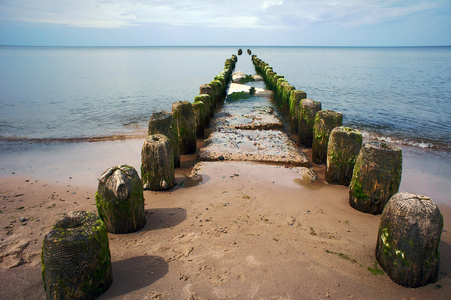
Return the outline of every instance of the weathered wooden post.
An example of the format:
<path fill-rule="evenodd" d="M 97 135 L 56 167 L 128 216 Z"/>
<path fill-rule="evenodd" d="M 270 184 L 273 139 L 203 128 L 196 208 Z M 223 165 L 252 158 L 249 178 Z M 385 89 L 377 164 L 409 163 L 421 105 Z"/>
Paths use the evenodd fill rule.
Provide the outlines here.
<path fill-rule="evenodd" d="M 312 147 L 313 139 L 313 127 L 316 114 L 321 110 L 321 103 L 310 99 L 302 99 L 299 105 L 298 140 L 298 142 L 302 145 L 306 147 Z"/>
<path fill-rule="evenodd" d="M 141 176 L 144 190 L 161 191 L 170 189 L 175 186 L 175 179 L 173 159 L 173 150 L 170 141 L 166 136 L 159 134 L 147 136 L 144 142 L 141 153 L 141 159 L 142 163 L 141 168 Z"/>
<path fill-rule="evenodd" d="M 333 129 L 330 135 L 329 139 L 327 152 L 326 173 L 325 178 L 328 183 L 337 184 L 348 186 L 351 180 L 356 158 L 361 148 L 363 139 L 362 135 L 359 130 L 341 126 Z"/>
<path fill-rule="evenodd" d="M 171 143 L 172 148 L 174 156 L 174 167 L 176 168 L 180 167 L 180 152 L 177 122 L 172 113 L 165 111 L 161 111 L 156 113 L 153 113 L 149 121 L 148 128 L 148 135 L 162 134 L 168 137 Z"/>
<path fill-rule="evenodd" d="M 394 194 L 387 204 L 382 214 L 379 228 L 376 249 L 376 258 L 383 269 L 394 282 L 403 286 L 414 288 L 426 285 L 437 281 L 439 270 L 439 246 L 443 225 L 443 218 L 438 207 L 433 202 L 430 198 L 417 194 L 407 192 Z"/>
<path fill-rule="evenodd" d="M 315 117 L 313 128 L 312 158 L 313 162 L 317 164 L 325 164 L 327 159 L 327 150 L 329 138 L 330 133 L 334 128 L 342 125 L 343 116 L 341 112 L 337 112 L 330 110 L 322 110 L 317 113 Z"/>
<path fill-rule="evenodd" d="M 177 123 L 178 129 L 178 133 L 180 152 L 182 154 L 191 154 L 196 152 L 196 126 L 194 112 L 193 108 L 190 102 L 186 101 L 180 101 L 172 104 L 172 112 Z"/>
<path fill-rule="evenodd" d="M 242 49 L 239 49 L 238 51 L 238 55 L 242 55 Z"/>
<path fill-rule="evenodd" d="M 105 225 L 95 214 L 84 211 L 71 212 L 55 223 L 50 232 L 45 235 L 43 243 L 41 256 L 42 270 L 42 276 L 46 293 L 46 299 L 93 299 L 98 297 L 108 289 L 113 281 L 108 237 Z"/>
<path fill-rule="evenodd" d="M 206 123 L 205 121 L 205 126 L 209 126 L 210 124 L 210 118 L 214 116 L 214 108 L 212 104 L 211 96 L 207 94 L 203 94 L 199 95 L 194 98 L 194 102 L 203 102 L 205 106 L 205 113 L 206 119 L 205 117 Z"/>
<path fill-rule="evenodd" d="M 205 106 L 203 102 L 195 102 L 192 104 L 193 108 L 195 117 L 196 129 L 196 135 L 199 139 L 204 137 L 205 127 L 205 121 L 206 117 L 205 110 Z"/>
<path fill-rule="evenodd" d="M 290 121 L 291 133 L 296 134 L 298 133 L 299 111 L 299 108 L 301 100 L 306 98 L 307 96 L 305 92 L 297 90 L 293 90 L 291 93 L 289 100 L 289 117 Z"/>
<path fill-rule="evenodd" d="M 247 49 L 247 52 L 250 56 L 251 54 L 251 50 L 249 49 Z"/>
<path fill-rule="evenodd" d="M 212 106 L 211 112 L 211 116 L 212 118 L 214 113 L 214 109 L 216 106 L 216 99 L 214 93 L 210 84 L 203 84 L 205 85 L 200 85 L 199 89 L 200 91 L 200 95 L 201 95 L 205 94 L 210 96 L 211 100 L 211 108 Z"/>
<path fill-rule="evenodd" d="M 381 214 L 388 200 L 398 191 L 401 180 L 402 170 L 402 152 L 401 148 L 382 142 L 370 142 L 363 145 L 357 157 L 351 181 L 349 187 L 349 204 L 354 208 L 362 212 L 373 214 Z"/>
<path fill-rule="evenodd" d="M 134 232 L 143 228 L 146 222 L 145 216 L 143 190 L 143 184 L 137 172 L 133 167 L 125 165 L 111 167 L 103 173 L 99 179 L 98 189 L 96 193 L 96 205 L 100 217 L 105 224 L 107 230 L 112 233 L 119 234 Z"/>

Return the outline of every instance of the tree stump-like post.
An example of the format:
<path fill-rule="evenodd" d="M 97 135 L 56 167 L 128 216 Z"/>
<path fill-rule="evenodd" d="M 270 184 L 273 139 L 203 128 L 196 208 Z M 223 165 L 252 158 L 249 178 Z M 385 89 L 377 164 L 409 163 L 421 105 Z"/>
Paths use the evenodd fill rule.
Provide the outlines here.
<path fill-rule="evenodd" d="M 41 254 L 42 276 L 46 293 L 46 299 L 93 299 L 98 297 L 108 289 L 113 281 L 108 237 L 105 225 L 99 217 L 86 211 L 71 212 L 55 223 L 50 232 L 45 235 Z"/>
<path fill-rule="evenodd" d="M 156 113 L 153 113 L 149 121 L 148 128 L 148 135 L 162 134 L 168 137 L 171 143 L 172 148 L 174 156 L 174 167 L 176 168 L 180 167 L 180 152 L 177 122 L 172 113 L 165 111 L 161 111 Z"/>
<path fill-rule="evenodd" d="M 301 100 L 306 98 L 307 96 L 305 92 L 297 90 L 293 90 L 291 93 L 289 100 L 289 114 L 290 124 L 291 130 L 290 128 L 291 133 L 296 134 L 298 133 L 299 111 L 299 108 Z"/>
<path fill-rule="evenodd" d="M 173 160 L 173 153 L 170 141 L 166 136 L 159 134 L 147 136 L 144 142 L 141 154 L 142 165 L 141 166 L 141 176 L 144 190 L 161 191 L 170 189 L 175 186 L 175 178 Z"/>
<path fill-rule="evenodd" d="M 214 108 L 212 104 L 212 100 L 210 95 L 206 94 L 203 94 L 199 95 L 194 98 L 194 102 L 200 102 L 204 103 L 205 107 L 205 116 L 206 123 L 205 121 L 205 126 L 209 126 L 210 124 L 210 118 L 214 116 Z"/>
<path fill-rule="evenodd" d="M 370 142 L 363 144 L 357 157 L 351 181 L 349 187 L 349 204 L 358 211 L 371 214 L 380 214 L 391 197 L 398 192 L 401 180 L 402 170 L 402 152 L 401 148 L 382 142 Z"/>
<path fill-rule="evenodd" d="M 327 150 L 329 138 L 331 132 L 335 127 L 342 126 L 343 117 L 342 113 L 330 110 L 323 110 L 325 111 L 320 111 L 316 114 L 313 127 L 312 159 L 313 162 L 317 164 L 325 164 L 327 160 Z"/>
<path fill-rule="evenodd" d="M 98 189 L 96 193 L 96 204 L 99 215 L 105 224 L 108 231 L 117 234 L 123 234 L 137 231 L 144 227 L 146 221 L 145 216 L 143 190 L 143 184 L 137 172 L 133 167 L 125 165 L 111 167 L 103 173 L 99 179 Z"/>
<path fill-rule="evenodd" d="M 205 122 L 206 118 L 205 109 L 205 104 L 202 102 L 195 102 L 192 104 L 193 108 L 195 117 L 196 129 L 196 136 L 199 138 L 203 138 L 205 134 Z"/>
<path fill-rule="evenodd" d="M 242 49 L 239 49 L 238 51 L 238 55 L 242 55 Z"/>
<path fill-rule="evenodd" d="M 359 130 L 341 126 L 333 129 L 330 135 L 329 139 L 327 152 L 326 173 L 325 178 L 328 183 L 349 186 L 352 176 L 356 158 L 361 148 L 363 139 L 362 135 Z"/>
<path fill-rule="evenodd" d="M 439 246 L 443 225 L 443 218 L 438 207 L 433 202 L 430 198 L 418 194 L 405 192 L 393 195 L 387 204 L 382 214 L 378 234 L 376 249 L 376 257 L 382 268 L 395 283 L 407 287 L 414 288 L 436 282 L 438 278 L 439 268 Z"/>
<path fill-rule="evenodd" d="M 212 118 L 214 113 L 214 108 L 216 108 L 216 97 L 215 93 L 211 84 L 203 84 L 205 85 L 200 85 L 199 89 L 200 91 L 200 95 L 204 95 L 205 94 L 210 96 L 211 98 L 211 108 L 212 106 L 211 113 Z"/>
<path fill-rule="evenodd" d="M 299 105 L 298 128 L 298 142 L 303 146 L 308 147 L 312 147 L 313 139 L 313 127 L 316 114 L 321 110 L 321 103 L 310 99 L 302 99 Z"/>
<path fill-rule="evenodd" d="M 180 101 L 172 104 L 172 112 L 177 123 L 180 152 L 182 154 L 191 154 L 196 152 L 196 126 L 194 112 L 193 108 L 190 102 L 186 101 Z"/>

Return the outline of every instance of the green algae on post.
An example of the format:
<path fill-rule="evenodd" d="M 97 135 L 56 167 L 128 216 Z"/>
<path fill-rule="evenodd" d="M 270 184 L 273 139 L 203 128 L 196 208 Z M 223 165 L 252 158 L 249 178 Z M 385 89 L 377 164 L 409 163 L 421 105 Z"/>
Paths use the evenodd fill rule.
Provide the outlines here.
<path fill-rule="evenodd" d="M 98 297 L 108 289 L 113 281 L 108 237 L 105 225 L 96 215 L 85 211 L 79 211 L 70 213 L 55 223 L 50 232 L 45 235 L 41 252 L 42 276 L 46 293 L 46 299 L 93 299 Z"/>
<path fill-rule="evenodd" d="M 333 129 L 330 135 L 328 144 L 326 168 L 326 180 L 328 183 L 337 184 L 348 186 L 351 180 L 353 172 L 355 161 L 363 142 L 362 134 L 358 130 L 347 127 L 340 126 Z"/>
<path fill-rule="evenodd" d="M 370 142 L 363 145 L 360 150 L 355 162 L 352 178 L 349 187 L 349 204 L 354 208 L 362 212 L 373 214 L 380 214 L 391 197 L 398 191 L 401 180 L 402 168 L 402 152 L 401 148 L 382 142 Z"/>
<path fill-rule="evenodd" d="M 438 278 L 439 268 L 439 246 L 443 225 L 443 218 L 438 207 L 433 202 L 430 198 L 418 194 L 405 192 L 393 195 L 387 204 L 382 214 L 379 227 L 376 249 L 376 257 L 382 268 L 394 282 L 406 287 L 416 288 L 427 284 L 436 282 Z"/>
<path fill-rule="evenodd" d="M 144 208 L 143 185 L 136 171 L 132 166 L 122 165 L 107 169 L 99 179 L 98 189 L 96 195 L 96 206 L 100 217 L 105 224 L 107 231 L 118 234 L 134 232 L 141 229 L 146 223 Z"/>

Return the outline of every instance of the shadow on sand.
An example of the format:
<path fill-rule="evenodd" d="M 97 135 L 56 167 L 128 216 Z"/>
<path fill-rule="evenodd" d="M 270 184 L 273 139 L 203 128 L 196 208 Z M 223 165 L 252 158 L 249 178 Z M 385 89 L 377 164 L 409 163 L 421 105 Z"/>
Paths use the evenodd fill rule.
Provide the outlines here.
<path fill-rule="evenodd" d="M 100 299 L 107 299 L 130 293 L 148 286 L 164 276 L 168 273 L 168 265 L 162 257 L 154 256 L 136 256 L 138 257 L 133 257 L 112 263 L 113 277 L 113 283 L 107 291 L 98 298 Z"/>

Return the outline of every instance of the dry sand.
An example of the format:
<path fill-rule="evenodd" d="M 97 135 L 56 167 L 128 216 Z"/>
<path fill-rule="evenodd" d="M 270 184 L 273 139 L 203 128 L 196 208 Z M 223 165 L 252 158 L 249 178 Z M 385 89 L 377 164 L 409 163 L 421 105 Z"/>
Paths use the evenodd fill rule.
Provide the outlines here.
<path fill-rule="evenodd" d="M 244 162 L 206 162 L 201 172 L 203 179 L 199 185 L 187 179 L 194 156 L 186 156 L 176 174 L 178 186 L 169 192 L 145 192 L 147 225 L 139 232 L 123 235 L 109 234 L 113 271 L 113 285 L 99 298 L 106 299 L 323 299 L 451 299 L 451 227 L 448 222 L 451 218 L 450 207 L 440 205 L 445 222 L 440 249 L 441 255 L 440 274 L 437 283 L 414 289 L 405 288 L 393 283 L 387 275 L 374 275 L 367 269 L 375 264 L 375 247 L 380 217 L 361 213 L 348 206 L 347 187 L 330 185 L 324 182 L 324 166 L 312 166 L 319 176 L 317 182 L 307 183 L 289 167 L 282 165 L 267 165 Z M 0 198 L 2 202 L 0 218 L 1 233 L 0 256 L 1 299 L 44 299 L 45 295 L 40 271 L 40 250 L 44 236 L 62 213 L 78 210 L 96 211 L 94 198 L 96 183 L 87 184 L 79 173 L 92 174 L 84 169 L 78 172 L 72 167 L 73 178 L 70 172 L 58 182 L 14 175 L 0 177 Z M 18 220 L 22 217 L 27 218 L 26 225 Z M 89 155 L 95 156 L 94 145 Z M 97 144 L 98 151 L 102 151 L 102 144 Z M 93 173 L 101 174 L 96 168 Z"/>

